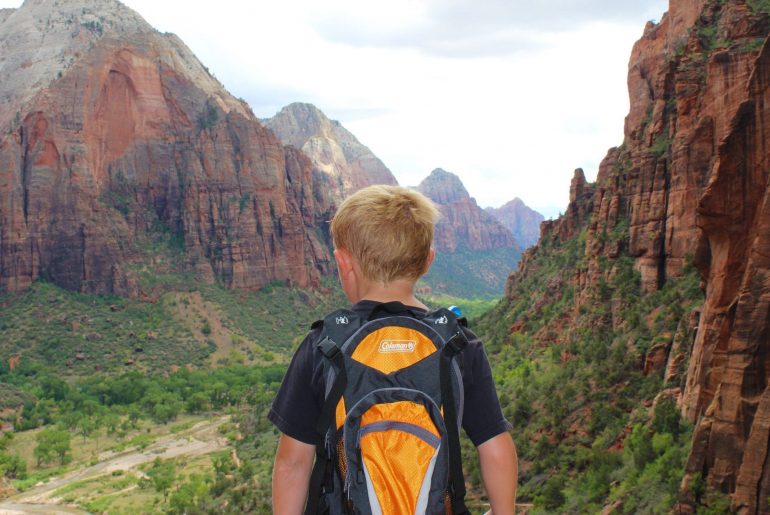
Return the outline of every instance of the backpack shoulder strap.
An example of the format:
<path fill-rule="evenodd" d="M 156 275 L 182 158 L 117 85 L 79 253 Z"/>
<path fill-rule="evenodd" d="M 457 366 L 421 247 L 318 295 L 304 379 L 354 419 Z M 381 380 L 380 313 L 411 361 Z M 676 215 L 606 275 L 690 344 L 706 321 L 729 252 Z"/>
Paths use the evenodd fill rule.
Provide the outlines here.
<path fill-rule="evenodd" d="M 333 312 L 328 315 L 321 321 L 315 323 L 314 325 L 319 324 L 323 326 L 321 337 L 316 345 L 328 359 L 333 351 L 332 346 L 336 346 L 339 351 L 346 341 L 357 331 L 361 324 L 360 318 L 353 310 L 341 309 Z"/>
<path fill-rule="evenodd" d="M 460 446 L 457 406 L 453 389 L 451 375 L 452 362 L 466 347 L 468 343 L 463 327 L 467 327 L 467 323 L 464 318 L 459 319 L 453 312 L 442 308 L 428 314 L 423 321 L 432 326 L 442 337 L 445 343 L 441 351 L 439 370 L 442 404 L 444 409 L 447 432 L 449 440 L 449 459 L 450 497 L 453 515 L 462 515 L 470 513 L 465 505 L 464 500 L 466 493 L 462 468 L 462 460 Z"/>
<path fill-rule="evenodd" d="M 354 311 L 342 309 L 331 313 L 322 320 L 314 323 L 313 327 L 322 326 L 321 336 L 315 346 L 325 356 L 325 366 L 331 366 L 335 368 L 334 381 L 327 392 L 316 426 L 317 439 L 316 448 L 316 457 L 311 476 L 305 513 L 307 515 L 315 515 L 319 509 L 319 503 L 325 490 L 331 488 L 333 483 L 332 478 L 333 469 L 331 449 L 327 447 L 327 435 L 333 423 L 337 405 L 341 398 L 347 385 L 347 375 L 345 369 L 342 348 L 346 341 L 357 331 L 361 324 L 360 318 Z"/>

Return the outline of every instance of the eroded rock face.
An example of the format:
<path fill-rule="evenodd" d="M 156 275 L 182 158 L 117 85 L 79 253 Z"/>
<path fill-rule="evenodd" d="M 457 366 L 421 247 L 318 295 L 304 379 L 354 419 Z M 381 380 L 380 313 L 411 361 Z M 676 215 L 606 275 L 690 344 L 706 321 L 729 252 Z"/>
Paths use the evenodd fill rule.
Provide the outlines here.
<path fill-rule="evenodd" d="M 525 248 L 534 245 L 538 241 L 540 233 L 540 224 L 544 219 L 543 215 L 530 208 L 520 198 L 516 198 L 511 201 L 498 208 L 487 207 L 485 210 L 499 221 L 507 228 L 511 231 L 520 247 Z"/>
<path fill-rule="evenodd" d="M 266 126 L 272 130 L 285 145 L 290 145 L 303 151 L 311 160 L 316 168 L 327 176 L 328 191 L 337 202 L 352 193 L 367 186 L 375 184 L 398 185 L 397 180 L 383 162 L 337 121 L 331 120 L 315 106 L 305 103 L 294 103 L 285 107 L 273 117 L 265 121 Z"/>
<path fill-rule="evenodd" d="M 687 313 L 665 354 L 658 347 L 655 368 L 665 365 L 668 380 L 687 370 L 681 404 L 684 415 L 696 425 L 677 512 L 693 512 L 695 503 L 689 485 L 701 474 L 710 489 L 731 494 L 734 510 L 743 513 L 770 513 L 770 450 L 767 443 L 770 432 L 770 203 L 770 151 L 770 50 L 766 41 L 770 30 L 770 17 L 741 1 L 670 1 L 670 9 L 658 25 L 650 23 L 633 50 L 629 65 L 630 112 L 626 120 L 624 145 L 609 151 L 600 168 L 596 183 L 586 188 L 578 174 L 573 181 L 570 207 L 560 220 L 542 223 L 543 236 L 558 240 L 573 237 L 585 227 L 586 265 L 566 282 L 576 287 L 574 319 L 565 324 L 567 328 L 579 325 L 578 308 L 591 302 L 589 289 L 612 276 L 618 256 L 631 255 L 645 291 L 653 291 L 680 275 L 689 260 L 696 265 L 705 283 L 705 302 L 695 318 Z M 509 280 L 508 295 L 512 295 L 520 275 L 537 272 L 528 269 L 537 247 L 523 257 L 518 273 Z M 623 322 L 612 318 L 613 327 Z"/>
<path fill-rule="evenodd" d="M 422 193 L 437 204 L 441 212 L 441 217 L 436 227 L 434 240 L 436 248 L 439 252 L 453 253 L 460 248 L 474 250 L 483 250 L 508 247 L 518 248 L 511 232 L 492 216 L 480 208 L 457 176 L 441 169 L 435 169 L 416 189 Z"/>
<path fill-rule="evenodd" d="M 299 151 L 283 147 L 274 135 L 257 121 L 247 106 L 234 98 L 208 73 L 177 36 L 158 34 L 134 13 L 116 1 L 80 2 L 29 1 L 0 20 L 0 48 L 15 48 L 0 64 L 3 76 L 25 69 L 12 88 L 3 80 L 0 149 L 0 291 L 19 291 L 41 276 L 71 290 L 129 295 L 147 294 L 137 278 L 141 270 L 157 273 L 188 271 L 205 280 L 217 278 L 228 287 L 257 288 L 275 279 L 302 285 L 314 284 L 328 268 L 329 253 L 316 235 L 316 224 L 327 216 L 317 205 L 312 163 Z M 32 45 L 22 34 L 31 27 L 44 35 L 42 48 Z M 177 259 L 159 264 L 157 243 Z M 22 84 L 28 86 L 21 93 L 14 93 Z"/>

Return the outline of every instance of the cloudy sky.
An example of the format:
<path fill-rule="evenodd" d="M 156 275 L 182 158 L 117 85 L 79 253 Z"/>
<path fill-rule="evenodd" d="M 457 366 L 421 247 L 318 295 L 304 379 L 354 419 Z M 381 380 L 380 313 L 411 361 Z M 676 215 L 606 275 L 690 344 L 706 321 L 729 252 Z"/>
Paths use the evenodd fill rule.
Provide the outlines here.
<path fill-rule="evenodd" d="M 394 0 L 376 2 L 364 0 L 123 0 L 159 30 L 177 33 L 234 95 L 246 99 L 258 117 L 270 117 L 283 106 L 294 101 L 311 102 L 345 126 L 386 163 L 403 185 L 416 185 L 436 166 L 458 174 L 481 206 L 499 206 L 517 196 L 550 218 L 565 209 L 573 169 L 582 167 L 591 181 L 608 148 L 622 143 L 624 118 L 629 108 L 626 81 L 628 57 L 647 20 L 659 20 L 669 5 L 666 0 Z M 0 0 L 0 7 L 18 7 L 20 0 Z"/>

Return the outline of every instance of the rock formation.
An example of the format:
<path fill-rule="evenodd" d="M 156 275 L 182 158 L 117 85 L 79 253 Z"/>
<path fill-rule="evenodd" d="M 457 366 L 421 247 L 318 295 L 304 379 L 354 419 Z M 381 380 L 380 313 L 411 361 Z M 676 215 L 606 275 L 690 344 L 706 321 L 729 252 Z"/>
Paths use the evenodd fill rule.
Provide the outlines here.
<path fill-rule="evenodd" d="M 231 96 L 176 36 L 157 32 L 135 13 L 115 0 L 27 0 L 20 9 L 0 11 L 0 218 L 0 292 L 22 290 L 41 276 L 71 290 L 128 295 L 144 294 L 138 278 L 143 269 L 153 274 L 189 272 L 204 280 L 218 280 L 228 287 L 257 288 L 275 279 L 305 286 L 318 281 L 320 274 L 328 270 L 329 253 L 316 235 L 317 222 L 329 216 L 315 202 L 322 194 L 314 187 L 312 162 L 297 149 L 283 147 L 273 133 L 261 125 L 247 105 Z M 161 263 L 157 259 L 159 244 L 177 260 Z"/>
<path fill-rule="evenodd" d="M 324 174 L 328 188 L 334 198 L 338 200 L 364 187 L 375 184 L 384 184 L 397 185 L 396 179 L 383 162 L 337 121 L 331 120 L 321 111 L 310 103 L 294 103 L 285 107 L 273 117 L 265 121 L 265 125 L 273 131 L 284 144 L 301 150 L 310 158 L 317 170 Z"/>
<path fill-rule="evenodd" d="M 669 11 L 658 24 L 649 23 L 631 55 L 628 80 L 630 100 L 623 145 L 610 150 L 601 165 L 596 183 L 588 186 L 580 173 L 573 179 L 570 208 L 560 220 L 543 223 L 543 238 L 562 240 L 585 231 L 585 266 L 575 271 L 569 283 L 577 288 L 573 328 L 579 324 L 579 307 L 590 305 L 589 289 L 605 283 L 617 272 L 617 257 L 629 255 L 641 277 L 641 289 L 651 293 L 681 275 L 689 260 L 697 267 L 703 280 L 706 301 L 698 312 L 686 313 L 680 326 L 691 336 L 688 343 L 666 341 L 646 357 L 660 371 L 666 363 L 666 377 L 689 355 L 685 381 L 677 396 L 684 416 L 696 425 L 677 512 L 692 513 L 696 502 L 691 486 L 696 476 L 704 478 L 708 490 L 731 494 L 733 509 L 740 513 L 766 513 L 770 511 L 770 285 L 770 184 L 767 179 L 770 160 L 770 49 L 767 40 L 770 29 L 770 16 L 764 4 L 734 0 L 671 0 Z M 513 295 L 520 276 L 533 272 L 527 268 L 539 250 L 537 246 L 523 257 L 519 270 L 508 282 L 508 296 Z M 675 340 L 673 333 L 659 338 Z M 613 327 L 625 321 L 612 319 Z"/>
<path fill-rule="evenodd" d="M 540 233 L 540 224 L 544 219 L 543 215 L 530 208 L 519 198 L 518 197 L 498 208 L 489 207 L 484 209 L 513 233 L 515 239 L 521 248 L 526 248 L 537 243 Z"/>
<path fill-rule="evenodd" d="M 435 245 L 438 252 L 452 253 L 461 248 L 478 251 L 496 248 L 519 248 L 511 232 L 493 217 L 478 206 L 475 200 L 470 196 L 459 178 L 455 175 L 439 168 L 432 171 L 430 175 L 420 183 L 416 189 L 435 202 L 441 211 L 441 217 L 436 227 Z"/>

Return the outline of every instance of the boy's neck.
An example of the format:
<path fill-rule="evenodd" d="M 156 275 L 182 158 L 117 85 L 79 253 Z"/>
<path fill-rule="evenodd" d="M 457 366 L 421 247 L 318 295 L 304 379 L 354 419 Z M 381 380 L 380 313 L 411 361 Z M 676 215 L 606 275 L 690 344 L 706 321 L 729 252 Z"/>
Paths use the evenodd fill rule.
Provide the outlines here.
<path fill-rule="evenodd" d="M 414 281 L 401 279 L 386 284 L 378 282 L 363 281 L 359 289 L 359 297 L 357 301 L 363 300 L 367 300 L 385 303 L 397 301 L 405 305 L 421 308 L 427 310 L 428 308 L 414 296 Z"/>

